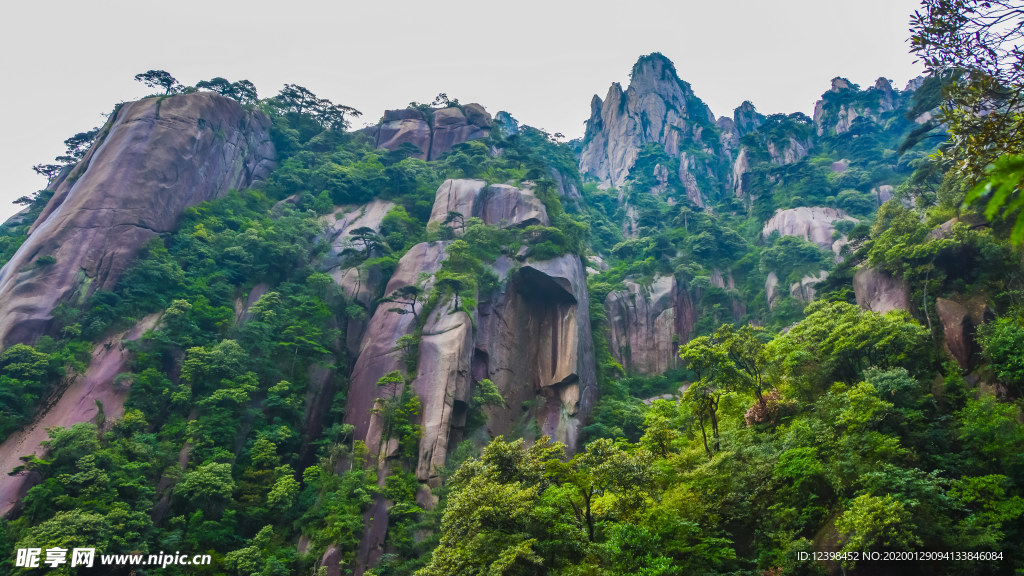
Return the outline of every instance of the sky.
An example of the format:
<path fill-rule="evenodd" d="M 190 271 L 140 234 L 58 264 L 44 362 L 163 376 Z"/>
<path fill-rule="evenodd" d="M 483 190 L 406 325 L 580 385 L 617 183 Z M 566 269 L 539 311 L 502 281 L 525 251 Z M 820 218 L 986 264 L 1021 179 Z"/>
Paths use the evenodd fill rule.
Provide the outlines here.
<path fill-rule="evenodd" d="M 505 109 L 523 123 L 575 138 L 582 135 L 593 94 L 604 97 L 612 81 L 627 85 L 629 71 L 639 56 L 657 51 L 672 59 L 680 75 L 717 116 L 728 115 L 744 100 L 751 100 L 761 113 L 810 112 L 832 77 L 843 76 L 865 88 L 884 75 L 900 90 L 923 69 L 908 52 L 909 18 L 920 2 L 905 0 L 717 0 L 617 0 L 554 0 L 413 2 L 402 0 L 367 2 L 336 1 L 188 0 L 160 3 L 99 0 L 93 1 L 6 2 L 0 22 L 0 103 L 5 125 L 0 140 L 0 221 L 21 209 L 10 202 L 47 185 L 31 168 L 64 152 L 63 139 L 102 124 L 116 102 L 135 100 L 153 91 L 132 80 L 137 73 L 163 68 L 187 85 L 217 76 L 253 81 L 263 98 L 274 94 L 286 83 L 300 84 L 333 101 L 355 107 L 365 114 L 353 126 L 377 122 L 385 109 L 405 107 L 410 101 L 429 102 L 442 91 L 464 103 L 480 102 L 492 113 Z"/>

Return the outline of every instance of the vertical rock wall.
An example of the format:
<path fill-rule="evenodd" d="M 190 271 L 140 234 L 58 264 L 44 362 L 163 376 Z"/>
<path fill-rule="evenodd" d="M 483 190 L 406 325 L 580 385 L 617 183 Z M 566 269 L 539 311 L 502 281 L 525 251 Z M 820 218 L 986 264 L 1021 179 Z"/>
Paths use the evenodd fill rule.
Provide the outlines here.
<path fill-rule="evenodd" d="M 158 98 L 148 98 L 122 106 L 105 125 L 96 144 L 56 188 L 54 195 L 31 229 L 30 236 L 0 272 L 0 346 L 32 341 L 46 332 L 52 319 L 51 311 L 61 300 L 82 299 L 97 289 L 111 289 L 144 246 L 157 235 L 173 231 L 186 207 L 219 197 L 232 189 L 243 189 L 269 174 L 274 166 L 275 151 L 269 135 L 270 120 L 261 112 L 245 110 L 236 101 L 211 93 L 198 93 Z M 56 258 L 50 265 L 39 262 L 41 256 Z"/>

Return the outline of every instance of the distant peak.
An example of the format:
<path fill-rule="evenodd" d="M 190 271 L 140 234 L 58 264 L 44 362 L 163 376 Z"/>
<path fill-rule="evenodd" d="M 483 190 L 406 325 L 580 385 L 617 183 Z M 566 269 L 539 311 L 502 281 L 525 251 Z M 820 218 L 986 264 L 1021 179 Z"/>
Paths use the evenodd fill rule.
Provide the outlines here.
<path fill-rule="evenodd" d="M 874 85 L 874 89 L 879 90 L 883 92 L 891 92 L 893 89 L 892 84 L 890 80 L 884 77 L 879 77 L 876 81 Z"/>
<path fill-rule="evenodd" d="M 848 79 L 840 77 L 836 77 L 831 80 L 831 86 L 830 91 L 837 93 L 844 90 L 857 89 L 856 85 L 852 84 Z"/>
<path fill-rule="evenodd" d="M 679 80 L 674 64 L 671 60 L 659 52 L 656 52 L 640 57 L 633 67 L 631 73 L 631 79 L 636 81 L 638 77 L 653 76 L 657 79 L 668 77 L 672 79 Z"/>

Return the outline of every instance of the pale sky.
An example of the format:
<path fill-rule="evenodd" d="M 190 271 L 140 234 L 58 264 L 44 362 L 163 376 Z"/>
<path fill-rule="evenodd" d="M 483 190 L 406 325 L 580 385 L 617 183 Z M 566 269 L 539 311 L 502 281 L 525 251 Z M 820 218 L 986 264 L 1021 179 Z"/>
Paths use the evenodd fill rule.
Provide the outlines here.
<path fill-rule="evenodd" d="M 319 95 L 364 111 L 355 127 L 378 120 L 385 109 L 405 107 L 410 101 L 429 102 L 441 91 L 463 103 L 480 102 L 493 114 L 504 108 L 523 123 L 574 137 L 581 136 L 593 94 L 603 97 L 614 80 L 626 85 L 632 64 L 642 55 L 659 50 L 673 61 L 680 75 L 718 116 L 727 115 L 744 100 L 751 100 L 761 113 L 810 112 L 833 76 L 844 76 L 865 88 L 884 75 L 900 89 L 923 69 L 908 53 L 908 20 L 920 3 L 907 0 L 722 0 L 715 2 L 688 0 L 574 0 L 466 1 L 431 2 L 267 1 L 179 0 L 161 3 L 96 0 L 5 3 L 0 21 L 0 102 L 5 118 L 0 145 L 0 221 L 20 209 L 9 202 L 45 186 L 45 179 L 31 172 L 33 164 L 48 163 L 64 150 L 63 139 L 103 123 L 116 101 L 136 99 L 151 92 L 132 78 L 149 69 L 165 69 L 187 85 L 217 76 L 254 81 L 262 97 L 274 95 L 284 83 L 302 84 Z"/>

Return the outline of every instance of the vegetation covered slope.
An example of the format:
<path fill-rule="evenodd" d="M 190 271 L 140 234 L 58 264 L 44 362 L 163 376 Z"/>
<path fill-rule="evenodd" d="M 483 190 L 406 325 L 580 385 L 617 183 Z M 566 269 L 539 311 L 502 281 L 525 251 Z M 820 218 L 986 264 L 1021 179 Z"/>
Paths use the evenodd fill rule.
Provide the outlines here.
<path fill-rule="evenodd" d="M 746 165 L 738 176 L 695 177 L 703 207 L 679 175 L 681 158 L 656 141 L 643 144 L 623 186 L 610 190 L 578 173 L 572 147 L 527 126 L 458 145 L 438 161 L 419 161 L 416 149 L 376 150 L 363 135 L 344 131 L 346 111 L 316 103 L 293 86 L 260 105 L 269 113 L 280 166 L 264 184 L 190 209 L 176 232 L 156 238 L 117 287 L 59 307 L 54 329 L 31 345 L 10 345 L 0 356 L 0 433 L 7 435 L 33 420 L 43 402 L 89 365 L 93 345 L 155 313 L 160 321 L 131 346 L 131 365 L 115 382 L 131 388 L 123 416 L 52 431 L 45 456 L 26 458 L 24 470 L 38 481 L 0 528 L 4 548 L 89 546 L 115 553 L 180 550 L 214 555 L 212 566 L 161 569 L 167 574 L 337 574 L 369 570 L 377 574 L 761 574 L 878 573 L 1013 574 L 1024 562 L 1014 544 L 1024 537 L 1024 433 L 1020 408 L 1024 322 L 1020 249 L 1009 244 L 1009 224 L 990 225 L 960 207 L 973 182 L 934 156 L 919 116 L 935 107 L 944 78 L 933 76 L 911 94 L 859 89 L 836 81 L 813 120 L 801 115 L 759 117 L 751 106 L 736 112 L 732 145 L 726 123 L 699 125 Z M 453 446 L 436 483 L 425 490 L 414 470 L 424 415 L 410 382 L 413 368 L 388 373 L 378 384 L 395 392 L 376 407 L 395 446 L 381 456 L 344 425 L 352 364 L 346 333 L 382 305 L 416 316 L 411 340 L 393 342 L 412 367 L 428 313 L 446 307 L 467 312 L 507 287 L 493 270 L 499 258 L 548 260 L 567 253 L 589 256 L 594 267 L 588 279 L 600 395 L 579 445 L 566 446 L 537 437 L 525 419 L 515 436 L 491 438 L 486 422 L 496 408 L 511 409 L 489 380 L 474 378 L 463 442 Z M 671 342 L 679 363 L 664 373 L 641 374 L 618 363 L 608 342 L 607 296 L 668 277 L 691 299 L 694 323 Z M 533 186 L 551 225 L 493 226 L 458 213 L 428 225 L 438 187 L 448 177 Z M 377 199 L 394 202 L 378 230 L 362 229 L 343 262 L 382 275 L 368 304 L 345 294 L 322 267 L 330 250 L 324 222 L 340 207 Z M 763 233 L 776 211 L 810 207 L 842 210 L 857 220 L 829 222 L 849 243 L 836 251 L 799 237 Z M 422 241 L 449 240 L 436 280 L 425 292 L 382 293 L 401 256 Z M 856 305 L 852 276 L 867 268 L 889 275 L 906 290 L 906 308 L 877 312 Z M 377 502 L 387 511 L 383 556 L 369 568 L 356 558 Z M 770 273 L 786 288 L 821 269 L 830 273 L 812 299 L 787 290 L 774 302 L 765 291 Z M 963 558 L 884 563 L 863 552 L 966 552 Z M 5 227 L 3 251 L 11 254 L 25 231 L 17 221 Z M 30 574 L 5 555 L 0 572 Z"/>

